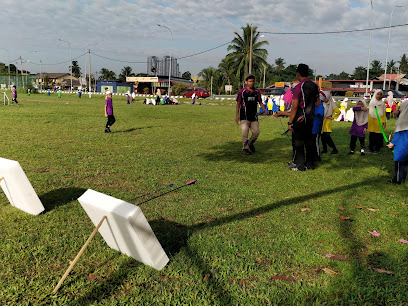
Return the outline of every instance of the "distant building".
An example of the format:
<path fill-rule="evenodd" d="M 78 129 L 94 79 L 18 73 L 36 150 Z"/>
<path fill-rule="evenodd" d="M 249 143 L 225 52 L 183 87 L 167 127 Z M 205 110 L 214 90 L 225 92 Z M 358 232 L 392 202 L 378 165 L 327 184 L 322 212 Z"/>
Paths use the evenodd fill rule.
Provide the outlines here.
<path fill-rule="evenodd" d="M 170 56 L 166 56 L 163 58 L 159 58 L 155 56 L 152 56 L 147 59 L 147 74 L 150 76 L 165 75 L 169 75 L 170 65 Z M 171 57 L 171 76 L 176 78 L 181 76 L 179 69 L 179 64 L 177 63 L 177 59 L 173 57 Z"/>

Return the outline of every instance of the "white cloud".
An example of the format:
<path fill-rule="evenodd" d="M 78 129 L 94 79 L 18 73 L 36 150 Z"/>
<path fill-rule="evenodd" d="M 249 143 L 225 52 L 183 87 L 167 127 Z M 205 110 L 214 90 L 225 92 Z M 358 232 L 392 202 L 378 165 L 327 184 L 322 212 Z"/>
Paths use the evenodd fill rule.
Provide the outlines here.
<path fill-rule="evenodd" d="M 53 63 L 65 61 L 69 55 L 66 44 L 58 42 L 58 38 L 71 42 L 73 57 L 81 55 L 89 44 L 93 52 L 107 57 L 130 61 L 144 61 L 150 55 L 164 56 L 171 50 L 176 57 L 196 53 L 232 40 L 234 31 L 241 32 L 241 27 L 248 23 L 252 23 L 257 26 L 259 31 L 280 32 L 307 32 L 343 30 L 368 28 L 370 21 L 370 1 L 342 0 L 333 1 L 321 0 L 303 0 L 281 1 L 254 0 L 245 2 L 229 0 L 202 1 L 168 0 L 157 1 L 137 0 L 91 0 L 87 1 L 75 0 L 38 0 L 34 1 L 12 0 L 3 0 L 0 15 L 0 38 L 13 59 L 22 56 L 38 61 Z M 355 66 L 365 65 L 368 51 L 368 32 L 327 35 L 289 35 L 281 36 L 267 34 L 265 38 L 271 43 L 268 47 L 270 63 L 279 57 L 284 58 L 287 64 L 296 64 L 301 61 L 314 66 L 324 74 L 332 72 L 337 73 L 343 70 L 351 73 Z M 225 47 L 180 62 L 181 72 L 188 70 L 195 74 L 210 65 L 216 66 L 227 52 Z M 408 27 L 392 29 L 390 57 L 398 60 L 402 53 L 407 52 L 406 38 Z M 374 1 L 374 27 L 388 26 L 391 10 L 399 1 L 393 0 L 385 2 Z M 373 32 L 372 58 L 385 61 L 386 45 L 389 30 Z M 118 73 L 125 64 L 93 57 L 94 67 L 106 67 Z M 394 11 L 393 24 L 401 24 L 406 22 L 408 15 L 408 1 L 406 7 Z M 168 30 L 157 27 L 158 23 L 168 26 L 172 31 L 175 41 L 171 40 Z M 134 64 L 133 69 L 138 72 L 144 72 L 146 68 L 144 64 Z M 65 69 L 67 65 L 44 66 L 55 71 Z M 5 52 L 0 52 L 0 61 L 4 61 Z M 29 50 L 38 50 L 35 54 L 28 53 Z M 34 65 L 31 70 L 39 70 Z M 85 58 L 78 61 L 85 63 Z"/>

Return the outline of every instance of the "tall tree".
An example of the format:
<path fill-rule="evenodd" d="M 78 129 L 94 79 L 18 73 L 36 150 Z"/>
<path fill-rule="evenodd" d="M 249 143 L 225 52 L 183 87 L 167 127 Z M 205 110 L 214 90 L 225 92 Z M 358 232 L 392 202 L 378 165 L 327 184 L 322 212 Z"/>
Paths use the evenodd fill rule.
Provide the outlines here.
<path fill-rule="evenodd" d="M 106 68 L 102 68 L 100 71 L 100 77 L 98 79 L 101 81 L 115 81 L 116 79 L 116 74 L 112 71 Z"/>
<path fill-rule="evenodd" d="M 188 71 L 187 71 L 182 74 L 182 78 L 185 79 L 190 80 L 191 78 L 191 73 Z"/>
<path fill-rule="evenodd" d="M 284 60 L 284 59 L 279 57 L 279 58 L 275 60 L 275 70 L 277 74 L 277 75 L 281 76 L 283 71 L 285 68 L 284 64 L 285 65 L 286 64 Z"/>
<path fill-rule="evenodd" d="M 357 66 L 359 67 L 356 67 L 352 75 L 353 79 L 358 80 L 365 80 L 366 78 L 367 73 L 367 69 L 366 68 L 362 66 Z"/>
<path fill-rule="evenodd" d="M 126 82 L 126 77 L 134 76 L 134 73 L 132 73 L 132 68 L 129 66 L 124 66 L 126 67 L 122 68 L 121 72 L 118 77 L 118 81 L 121 82 Z"/>
<path fill-rule="evenodd" d="M 350 79 L 350 75 L 347 73 L 343 71 L 339 74 L 339 79 L 342 80 L 348 80 Z"/>
<path fill-rule="evenodd" d="M 408 59 L 406 54 L 404 53 L 402 56 L 400 62 L 399 60 L 400 68 L 400 72 L 403 73 L 408 73 Z"/>
<path fill-rule="evenodd" d="M 207 89 L 208 90 L 210 90 L 211 86 L 211 76 L 212 78 L 212 84 L 213 92 L 218 92 L 220 91 L 221 83 L 221 79 L 219 71 L 215 68 L 213 67 L 209 67 L 202 70 L 198 74 L 198 75 L 201 79 L 199 82 L 199 86 L 201 86 Z"/>
<path fill-rule="evenodd" d="M 72 61 L 72 65 L 69 67 L 73 70 L 70 71 L 72 71 L 72 75 L 76 77 L 77 78 L 79 78 L 81 75 L 81 68 L 79 66 L 77 61 Z"/>
<path fill-rule="evenodd" d="M 241 27 L 243 32 L 241 36 L 238 32 L 234 32 L 235 36 L 231 44 L 228 48 L 228 51 L 234 51 L 226 55 L 231 62 L 240 80 L 243 81 L 246 74 L 248 74 L 249 69 L 251 37 L 251 25 L 247 24 L 245 27 Z M 257 27 L 252 27 L 253 31 L 252 48 L 252 65 L 260 67 L 267 64 L 266 62 L 267 54 L 268 54 L 267 50 L 262 48 L 262 46 L 270 44 L 266 41 L 260 41 L 260 34 L 257 30 Z"/>
<path fill-rule="evenodd" d="M 374 78 L 378 77 L 382 75 L 384 71 L 382 67 L 382 63 L 381 62 L 377 60 L 373 60 L 371 63 L 370 74 L 370 78 Z"/>

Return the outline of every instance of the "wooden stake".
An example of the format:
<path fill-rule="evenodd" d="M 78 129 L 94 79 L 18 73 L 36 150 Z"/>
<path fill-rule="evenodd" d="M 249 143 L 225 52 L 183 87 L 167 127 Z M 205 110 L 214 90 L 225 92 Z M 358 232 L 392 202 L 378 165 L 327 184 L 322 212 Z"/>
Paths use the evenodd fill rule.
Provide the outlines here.
<path fill-rule="evenodd" d="M 55 288 L 52 293 L 55 294 L 58 290 L 70 272 L 73 268 L 76 263 L 89 244 L 92 239 L 98 231 L 101 226 L 103 222 L 107 217 L 106 214 L 101 220 L 88 239 L 79 252 L 75 258 L 71 263 L 69 267 Z"/>
<path fill-rule="evenodd" d="M 2 181 L 4 178 L 5 177 L 0 177 L 0 181 Z"/>

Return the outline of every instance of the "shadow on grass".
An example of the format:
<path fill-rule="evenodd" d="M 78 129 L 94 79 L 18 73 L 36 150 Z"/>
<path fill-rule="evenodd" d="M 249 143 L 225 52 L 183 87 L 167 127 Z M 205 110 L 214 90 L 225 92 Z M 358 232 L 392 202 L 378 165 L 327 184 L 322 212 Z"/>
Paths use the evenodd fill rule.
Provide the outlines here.
<path fill-rule="evenodd" d="M 358 188 L 366 188 L 377 183 L 376 179 L 371 179 L 352 184 L 337 187 L 332 189 L 319 191 L 305 195 L 279 201 L 257 208 L 247 211 L 215 219 L 209 222 L 203 222 L 188 226 L 173 221 L 169 219 L 160 218 L 149 222 L 152 228 L 166 253 L 172 258 L 183 249 L 199 269 L 203 277 L 212 271 L 212 267 L 202 259 L 198 251 L 191 248 L 188 244 L 189 237 L 196 232 L 201 230 L 218 226 L 236 221 L 240 221 L 263 214 L 284 206 L 295 205 L 310 200 L 325 196 Z M 75 303 L 82 303 L 94 301 L 100 301 L 111 298 L 116 291 L 133 273 L 129 267 L 141 265 L 129 257 L 111 274 L 104 280 L 87 289 L 87 294 L 79 298 Z M 362 276 L 360 275 L 361 261 L 359 253 L 365 247 L 353 236 L 352 226 L 352 222 L 343 222 L 341 225 L 341 234 L 350 241 L 350 250 L 356 260 L 355 267 L 354 281 L 358 282 Z M 206 286 L 212 294 L 211 297 L 213 303 L 220 304 L 234 304 L 238 302 L 229 294 L 225 284 L 210 275 L 206 282 Z M 384 275 L 374 276 L 375 285 L 382 285 L 387 278 Z M 369 260 L 374 261 L 382 254 L 372 254 Z M 144 283 L 136 285 L 148 289 L 149 283 Z M 367 286 L 371 283 L 367 279 Z M 398 282 L 397 278 L 393 283 Z"/>
<path fill-rule="evenodd" d="M 74 187 L 69 187 L 67 188 L 62 188 L 56 189 L 44 194 L 39 196 L 40 199 L 45 209 L 45 213 L 56 208 L 57 207 L 62 206 L 78 199 L 86 190 L 86 189 Z"/>
<path fill-rule="evenodd" d="M 140 130 L 153 128 L 153 126 L 145 126 L 147 127 L 132 128 L 125 130 L 112 131 L 114 132 L 112 133 L 130 133 L 134 131 Z"/>
<path fill-rule="evenodd" d="M 407 282 L 398 276 L 401 272 L 397 271 L 403 269 L 406 275 L 406 267 L 404 267 L 396 259 L 385 253 L 372 250 L 357 238 L 354 234 L 355 221 L 351 222 L 347 220 L 339 220 L 339 229 L 341 237 L 344 239 L 344 243 L 347 247 L 347 253 L 351 262 L 349 263 L 351 272 L 347 282 L 352 285 L 347 288 L 341 288 L 336 297 L 353 304 L 359 304 L 372 303 L 378 305 L 385 305 L 389 303 L 398 301 L 397 295 L 401 292 L 405 292 L 407 288 L 401 285 Z M 375 271 L 372 269 L 379 269 L 390 270 L 397 273 L 391 275 Z M 394 290 L 394 294 L 389 293 Z"/>

